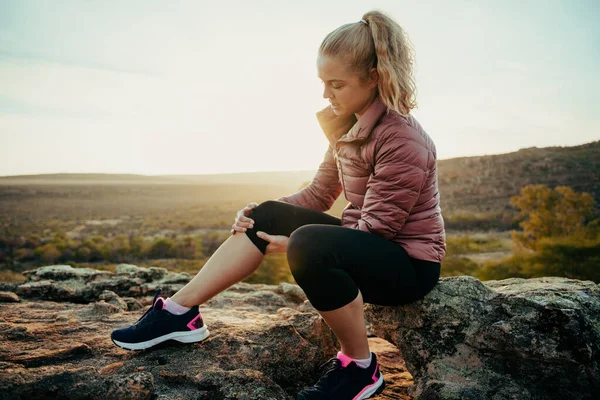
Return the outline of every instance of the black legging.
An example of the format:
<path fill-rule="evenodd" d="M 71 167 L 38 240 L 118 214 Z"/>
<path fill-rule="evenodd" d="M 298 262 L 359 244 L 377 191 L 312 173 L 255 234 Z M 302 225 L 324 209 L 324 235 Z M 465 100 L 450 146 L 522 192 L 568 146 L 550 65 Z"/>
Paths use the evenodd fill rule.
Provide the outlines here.
<path fill-rule="evenodd" d="M 360 289 L 365 303 L 391 306 L 409 303 L 421 298 L 435 286 L 439 279 L 441 263 L 411 258 L 400 245 L 372 233 L 350 228 L 342 227 L 340 219 L 322 212 L 278 201 L 268 200 L 256 207 L 249 216 L 255 222 L 252 229 L 248 229 L 245 233 L 264 255 L 268 242 L 256 236 L 258 230 L 274 235 L 284 235 L 289 237 L 287 252 L 287 260 L 296 281 L 306 294 L 313 307 L 320 311 L 334 310 L 348 304 L 356 298 Z"/>

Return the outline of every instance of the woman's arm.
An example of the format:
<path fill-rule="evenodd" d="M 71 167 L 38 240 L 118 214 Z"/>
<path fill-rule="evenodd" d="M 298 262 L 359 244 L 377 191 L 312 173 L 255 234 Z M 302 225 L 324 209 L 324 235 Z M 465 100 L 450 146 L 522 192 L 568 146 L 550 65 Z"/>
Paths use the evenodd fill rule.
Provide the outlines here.
<path fill-rule="evenodd" d="M 310 184 L 297 192 L 288 196 L 281 197 L 276 200 L 309 208 L 323 212 L 329 210 L 342 191 L 342 186 L 339 180 L 338 171 L 336 164 L 333 157 L 332 147 L 330 144 L 323 160 Z"/>

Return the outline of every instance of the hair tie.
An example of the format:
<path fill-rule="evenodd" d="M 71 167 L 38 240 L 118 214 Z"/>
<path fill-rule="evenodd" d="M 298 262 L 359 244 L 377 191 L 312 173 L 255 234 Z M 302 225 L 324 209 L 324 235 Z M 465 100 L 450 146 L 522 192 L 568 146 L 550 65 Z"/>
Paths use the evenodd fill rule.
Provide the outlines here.
<path fill-rule="evenodd" d="M 369 25 L 367 21 L 363 19 L 362 18 L 359 22 L 363 23 L 367 25 Z"/>

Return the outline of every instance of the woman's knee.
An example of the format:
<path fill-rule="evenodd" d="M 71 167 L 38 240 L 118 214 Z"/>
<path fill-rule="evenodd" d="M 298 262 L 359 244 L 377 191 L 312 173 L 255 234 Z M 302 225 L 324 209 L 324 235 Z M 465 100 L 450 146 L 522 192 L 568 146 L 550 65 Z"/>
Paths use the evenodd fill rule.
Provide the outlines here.
<path fill-rule="evenodd" d="M 277 208 L 277 204 L 278 202 L 273 200 L 269 200 L 261 203 L 255 208 L 253 209 L 252 214 L 259 213 L 271 213 Z"/>
<path fill-rule="evenodd" d="M 255 208 L 252 211 L 248 217 L 254 221 L 255 226 L 260 226 L 260 230 L 267 229 L 270 225 L 271 220 L 275 217 L 277 210 L 277 205 L 274 203 L 279 203 L 276 201 L 270 200 L 261 203 Z M 266 226 L 263 224 L 267 224 Z"/>

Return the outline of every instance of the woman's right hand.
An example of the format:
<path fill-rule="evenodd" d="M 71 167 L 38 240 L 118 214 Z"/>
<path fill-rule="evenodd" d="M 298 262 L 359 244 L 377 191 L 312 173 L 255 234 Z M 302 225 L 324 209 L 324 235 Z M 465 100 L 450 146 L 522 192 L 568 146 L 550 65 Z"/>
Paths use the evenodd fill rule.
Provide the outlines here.
<path fill-rule="evenodd" d="M 246 207 L 241 210 L 237 212 L 237 215 L 234 223 L 232 226 L 231 234 L 233 235 L 237 232 L 245 232 L 248 228 L 253 228 L 254 222 L 251 218 L 247 218 L 252 212 L 254 208 L 258 207 L 258 204 L 255 202 L 250 202 Z"/>

